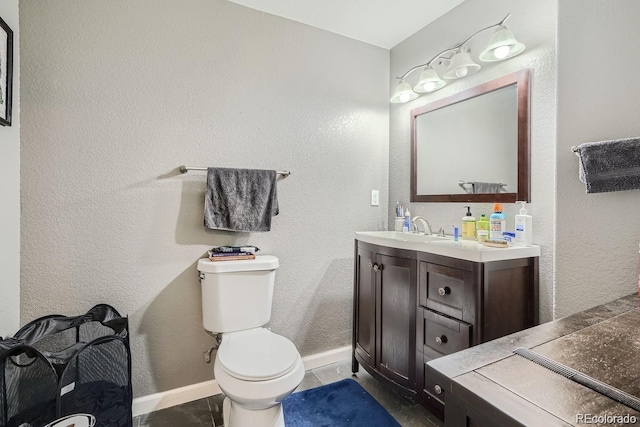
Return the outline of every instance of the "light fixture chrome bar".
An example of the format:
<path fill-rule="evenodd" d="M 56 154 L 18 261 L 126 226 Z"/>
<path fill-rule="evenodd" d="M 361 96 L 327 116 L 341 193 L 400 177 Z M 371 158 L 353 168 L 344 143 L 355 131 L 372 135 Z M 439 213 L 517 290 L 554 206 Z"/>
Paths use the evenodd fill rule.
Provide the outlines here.
<path fill-rule="evenodd" d="M 206 167 L 193 167 L 182 165 L 178 168 L 183 175 L 189 171 L 206 171 L 209 169 Z M 276 171 L 276 173 L 284 177 L 288 177 L 292 173 L 289 171 Z"/>

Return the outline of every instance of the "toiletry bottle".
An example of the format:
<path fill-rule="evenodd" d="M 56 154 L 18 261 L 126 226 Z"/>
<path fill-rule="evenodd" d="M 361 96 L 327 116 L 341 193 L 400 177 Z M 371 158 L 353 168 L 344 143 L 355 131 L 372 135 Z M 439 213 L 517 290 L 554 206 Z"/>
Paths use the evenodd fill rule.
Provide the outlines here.
<path fill-rule="evenodd" d="M 404 221 L 403 232 L 407 232 L 406 233 L 410 232 L 411 222 L 410 210 L 409 212 L 408 208 L 405 212 L 404 217 Z"/>
<path fill-rule="evenodd" d="M 526 203 L 525 201 L 515 202 L 517 203 L 521 203 L 522 206 L 520 210 L 518 215 L 515 216 L 515 237 L 514 244 L 518 246 L 531 246 L 532 242 L 532 216 L 527 214 L 527 211 L 525 207 Z"/>
<path fill-rule="evenodd" d="M 506 231 L 506 218 L 502 211 L 502 204 L 496 202 L 493 207 L 493 212 L 490 216 L 490 240 L 503 240 L 503 231 Z"/>
<path fill-rule="evenodd" d="M 476 232 L 476 221 L 475 217 L 473 217 L 469 206 L 465 206 L 467 209 L 467 213 L 462 219 L 462 239 L 467 240 L 474 240 Z"/>
<path fill-rule="evenodd" d="M 490 223 L 485 214 L 482 214 L 480 218 L 476 223 L 477 235 L 477 242 L 481 242 L 485 241 L 489 239 L 490 227 Z"/>

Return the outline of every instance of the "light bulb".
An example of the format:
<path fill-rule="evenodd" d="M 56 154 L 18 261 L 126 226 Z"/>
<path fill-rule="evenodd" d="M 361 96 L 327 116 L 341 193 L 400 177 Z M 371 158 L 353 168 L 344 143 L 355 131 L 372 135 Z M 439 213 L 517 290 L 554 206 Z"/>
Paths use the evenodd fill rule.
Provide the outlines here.
<path fill-rule="evenodd" d="M 494 55 L 497 59 L 501 59 L 505 58 L 509 54 L 511 49 L 510 46 L 506 45 L 505 46 L 501 46 L 495 49 L 494 51 Z"/>
<path fill-rule="evenodd" d="M 436 85 L 435 82 L 431 81 L 424 84 L 423 87 L 426 92 L 430 92 L 434 90 Z"/>
<path fill-rule="evenodd" d="M 460 67 L 455 70 L 456 77 L 463 77 L 467 75 L 468 71 L 468 67 Z"/>
<path fill-rule="evenodd" d="M 408 102 L 410 99 L 410 94 L 406 93 L 404 93 L 400 95 L 399 99 L 401 103 Z"/>

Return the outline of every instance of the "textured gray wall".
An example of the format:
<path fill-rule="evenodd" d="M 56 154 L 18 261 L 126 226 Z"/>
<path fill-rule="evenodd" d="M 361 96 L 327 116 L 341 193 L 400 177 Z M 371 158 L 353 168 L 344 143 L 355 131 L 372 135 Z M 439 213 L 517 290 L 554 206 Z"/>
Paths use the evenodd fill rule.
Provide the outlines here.
<path fill-rule="evenodd" d="M 22 323 L 49 313 L 79 314 L 98 302 L 110 303 L 131 319 L 135 395 L 139 396 L 212 379 L 212 365 L 205 364 L 201 353 L 213 343 L 202 327 L 200 293 L 196 263 L 213 244 L 253 244 L 280 258 L 271 326 L 274 331 L 292 339 L 304 356 L 351 344 L 353 232 L 386 228 L 387 215 L 389 51 L 221 0 L 22 0 L 20 11 L 23 50 L 22 217 Z M 289 169 L 293 174 L 278 185 L 281 214 L 273 219 L 272 232 L 248 234 L 204 231 L 202 224 L 205 174 L 194 172 L 181 176 L 174 171 L 180 165 Z M 370 189 L 380 189 L 380 207 L 369 207 Z"/>
<path fill-rule="evenodd" d="M 0 5 L 0 16 L 14 32 L 14 53 L 12 119 L 12 127 L 0 127 L 0 280 L 0 336 L 10 335 L 17 331 L 19 325 L 20 305 L 20 194 L 20 68 L 18 14 L 18 0 L 1 0 Z"/>
<path fill-rule="evenodd" d="M 425 62 L 441 51 L 456 45 L 481 28 L 497 23 L 509 13 L 513 14 L 506 24 L 527 48 L 521 55 L 503 62 L 493 63 L 480 63 L 483 68 L 475 74 L 464 79 L 451 81 L 443 89 L 405 104 L 393 104 L 390 109 L 390 134 L 389 219 L 394 216 L 393 207 L 398 200 L 408 204 L 410 196 L 410 111 L 416 108 L 521 69 L 531 68 L 530 112 L 531 136 L 531 204 L 528 209 L 533 216 L 534 243 L 541 245 L 540 276 L 540 309 L 541 321 L 551 320 L 553 315 L 553 263 L 555 187 L 556 74 L 555 59 L 555 44 L 558 0 L 529 1 L 525 0 L 508 1 L 500 0 L 468 0 L 398 45 L 391 50 L 391 67 L 390 94 L 398 83 L 394 76 L 400 76 L 412 67 Z M 421 215 L 428 219 L 435 229 L 446 224 L 459 224 L 466 211 L 463 206 L 467 203 L 414 203 L 409 205 L 412 215 Z M 472 56 L 476 58 L 489 40 L 492 32 L 488 31 L 471 42 Z M 477 218 L 482 213 L 491 213 L 492 204 L 473 203 L 470 207 Z M 505 205 L 508 228 L 513 229 L 514 215 L 518 213 L 519 206 Z M 418 71 L 410 76 L 411 85 L 416 83 Z M 442 162 L 450 162 L 455 169 L 454 160 L 443 158 Z"/>
<path fill-rule="evenodd" d="M 640 110 L 640 82 L 635 75 L 640 66 L 640 54 L 638 54 L 640 2 L 633 0 L 564 0 L 559 2 L 558 43 L 558 74 L 557 213 L 556 275 L 557 279 L 556 299 L 557 315 L 567 315 L 619 297 L 634 292 L 637 286 L 638 246 L 640 234 L 637 218 L 640 211 L 639 190 L 593 194 L 586 194 L 584 185 L 578 180 L 578 158 L 570 151 L 570 147 L 586 142 L 640 136 L 640 122 L 637 115 Z M 601 70 L 608 64 L 609 73 Z"/>

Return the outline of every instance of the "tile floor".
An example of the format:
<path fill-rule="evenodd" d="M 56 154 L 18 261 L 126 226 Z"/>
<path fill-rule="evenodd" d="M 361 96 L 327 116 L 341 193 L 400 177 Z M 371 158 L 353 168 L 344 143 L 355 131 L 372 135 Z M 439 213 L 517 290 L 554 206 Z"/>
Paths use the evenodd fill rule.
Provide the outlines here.
<path fill-rule="evenodd" d="M 133 427 L 223 427 L 222 408 L 223 394 L 207 398 L 166 409 L 134 418 Z M 439 420 L 420 405 L 387 389 L 383 385 L 368 374 L 361 368 L 355 379 L 404 427 L 440 427 L 444 426 Z M 350 361 L 345 361 L 312 370 L 307 372 L 301 384 L 296 391 L 300 391 L 316 387 L 352 377 Z"/>

